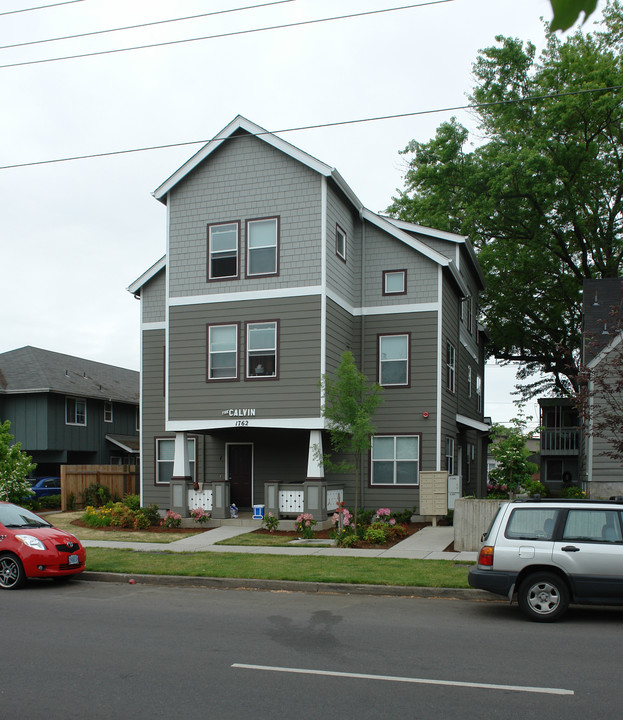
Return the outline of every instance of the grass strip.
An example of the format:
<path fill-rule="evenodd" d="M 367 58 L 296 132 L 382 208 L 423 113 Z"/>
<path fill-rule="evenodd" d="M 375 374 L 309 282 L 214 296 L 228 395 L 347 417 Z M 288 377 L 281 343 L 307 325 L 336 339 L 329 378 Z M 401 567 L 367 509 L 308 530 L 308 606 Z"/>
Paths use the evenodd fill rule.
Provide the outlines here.
<path fill-rule="evenodd" d="M 217 542 L 216 545 L 237 546 L 251 546 L 256 547 L 260 546 L 273 547 L 292 547 L 292 542 L 295 538 L 288 536 L 277 536 L 265 534 L 258 534 L 253 532 L 249 532 Z M 324 544 L 328 547 L 333 546 L 333 540 L 327 539 Z"/>
<path fill-rule="evenodd" d="M 198 577 L 242 578 L 315 582 L 450 588 L 468 588 L 467 575 L 470 563 L 457 563 L 445 560 L 417 560 L 393 558 L 372 558 L 297 556 L 227 553 L 202 553 L 140 552 L 99 548 L 88 548 L 86 569 L 90 571 L 135 574 L 173 575 Z"/>

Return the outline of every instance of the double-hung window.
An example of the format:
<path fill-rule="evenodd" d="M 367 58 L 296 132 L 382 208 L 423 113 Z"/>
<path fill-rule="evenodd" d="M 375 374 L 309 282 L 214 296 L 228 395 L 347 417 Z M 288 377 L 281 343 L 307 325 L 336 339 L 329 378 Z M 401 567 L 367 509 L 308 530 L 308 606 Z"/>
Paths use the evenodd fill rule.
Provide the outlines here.
<path fill-rule="evenodd" d="M 482 379 L 481 375 L 477 374 L 476 379 L 476 390 L 477 408 L 478 412 L 482 410 Z"/>
<path fill-rule="evenodd" d="M 105 402 L 104 407 L 104 422 L 109 423 L 113 423 L 113 405 L 109 402 Z"/>
<path fill-rule="evenodd" d="M 419 435 L 399 435 L 397 436 L 376 436 L 372 438 L 371 461 L 371 485 L 419 485 Z"/>
<path fill-rule="evenodd" d="M 156 438 L 156 484 L 169 484 L 173 475 L 175 451 L 175 440 L 172 438 Z M 195 450 L 196 438 L 187 438 L 188 454 L 191 478 L 195 480 L 195 459 L 196 457 Z"/>
<path fill-rule="evenodd" d="M 346 261 L 346 255 L 347 237 L 345 232 L 338 225 L 336 228 L 336 253 L 342 260 Z"/>
<path fill-rule="evenodd" d="M 207 380 L 228 380 L 237 379 L 238 375 L 238 324 L 218 325 L 208 326 L 208 367 Z"/>
<path fill-rule="evenodd" d="M 445 453 L 446 469 L 449 475 L 454 475 L 455 463 L 455 442 L 454 438 L 448 437 L 446 439 L 446 449 Z"/>
<path fill-rule="evenodd" d="M 454 345 L 447 341 L 446 357 L 447 377 L 447 389 L 452 393 L 456 393 L 456 351 Z"/>
<path fill-rule="evenodd" d="M 379 384 L 383 386 L 407 386 L 409 383 L 409 334 L 401 334 L 399 335 L 383 335 L 379 336 L 379 353 L 378 358 L 379 374 Z"/>
<path fill-rule="evenodd" d="M 472 398 L 473 391 L 472 368 L 473 367 L 469 366 L 467 368 L 467 382 L 468 394 L 468 398 Z"/>
<path fill-rule="evenodd" d="M 87 426 L 86 401 L 85 399 L 66 397 L 66 425 L 74 425 Z"/>
<path fill-rule="evenodd" d="M 279 219 L 275 217 L 247 221 L 247 267 L 246 272 L 247 276 L 258 276 L 274 274 L 278 274 L 279 234 Z"/>
<path fill-rule="evenodd" d="M 247 324 L 247 378 L 258 378 L 277 377 L 277 360 L 278 330 L 276 321 Z"/>
<path fill-rule="evenodd" d="M 237 278 L 239 274 L 238 264 L 239 230 L 239 222 L 208 225 L 208 280 L 218 279 Z"/>

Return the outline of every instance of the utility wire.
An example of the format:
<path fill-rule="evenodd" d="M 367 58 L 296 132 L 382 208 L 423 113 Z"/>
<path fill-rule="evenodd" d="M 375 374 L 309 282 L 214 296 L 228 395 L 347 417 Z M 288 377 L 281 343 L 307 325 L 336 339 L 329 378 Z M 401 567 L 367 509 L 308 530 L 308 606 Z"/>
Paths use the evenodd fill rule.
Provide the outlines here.
<path fill-rule="evenodd" d="M 346 15 L 329 17 L 270 26 L 230 32 L 180 40 L 168 41 L 124 48 L 99 51 L 59 57 L 19 62 L 0 65 L 1 69 L 83 58 L 168 46 L 173 45 L 235 36 L 309 25 L 381 14 L 446 3 L 455 1 L 453 0 L 431 0 L 425 2 L 384 9 L 368 11 Z"/>
<path fill-rule="evenodd" d="M 6 11 L 0 12 L 0 16 L 2 16 L 20 13 L 41 10 L 79 2 L 84 2 L 84 0 L 65 0 L 64 2 L 60 2 L 53 4 L 21 9 L 16 10 Z"/>
<path fill-rule="evenodd" d="M 464 110 L 470 110 L 502 105 L 516 104 L 598 92 L 608 92 L 623 89 L 623 85 L 602 87 L 545 95 L 531 96 L 510 100 L 504 100 L 485 103 L 477 103 L 434 109 L 355 119 L 287 128 L 283 129 L 253 133 L 253 136 L 280 134 L 309 130 L 396 119 Z M 209 140 L 189 141 L 122 150 L 113 151 L 22 163 L 0 166 L 0 170 L 4 170 L 73 161 L 78 160 L 90 159 L 187 146 L 222 140 L 235 140 L 238 136 L 227 136 L 222 138 L 218 136 Z"/>
<path fill-rule="evenodd" d="M 59 41 L 68 40 L 97 35 L 137 29 L 158 25 L 202 18 L 211 16 L 244 11 L 257 8 L 261 8 L 286 3 L 293 2 L 296 0 L 273 0 L 273 1 L 260 4 L 205 13 L 190 16 L 150 22 L 123 27 L 100 30 L 70 35 L 18 43 L 8 45 L 0 46 L 0 50 L 15 48 Z M 84 0 L 71 0 L 74 2 Z"/>

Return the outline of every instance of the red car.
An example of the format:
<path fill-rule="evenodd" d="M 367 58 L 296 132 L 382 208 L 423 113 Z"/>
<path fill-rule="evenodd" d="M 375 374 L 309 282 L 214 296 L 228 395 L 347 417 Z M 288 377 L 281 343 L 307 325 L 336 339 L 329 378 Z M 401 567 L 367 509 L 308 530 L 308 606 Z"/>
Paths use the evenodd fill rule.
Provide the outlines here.
<path fill-rule="evenodd" d="M 76 537 L 53 526 L 41 517 L 28 510 L 7 502 L 0 502 L 0 589 L 15 589 L 23 585 L 26 579 L 31 577 L 68 578 L 84 571 L 86 554 L 85 550 Z"/>

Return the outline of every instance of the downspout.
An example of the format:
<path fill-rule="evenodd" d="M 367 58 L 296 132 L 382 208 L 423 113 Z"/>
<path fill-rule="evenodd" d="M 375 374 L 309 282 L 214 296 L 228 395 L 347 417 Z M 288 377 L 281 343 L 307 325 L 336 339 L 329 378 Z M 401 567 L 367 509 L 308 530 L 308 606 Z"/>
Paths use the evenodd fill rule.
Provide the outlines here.
<path fill-rule="evenodd" d="M 365 220 L 363 216 L 363 207 L 360 210 L 360 219 L 362 224 L 361 237 L 361 251 L 360 255 L 361 269 L 361 310 L 360 333 L 360 345 L 361 371 L 365 376 L 365 354 L 364 350 L 365 328 L 365 279 L 366 257 L 365 251 L 366 249 L 366 229 Z M 364 475 L 364 463 L 361 461 L 359 470 L 360 474 L 359 483 L 360 481 L 360 487 L 361 507 L 366 508 L 364 492 L 365 488 Z"/>

